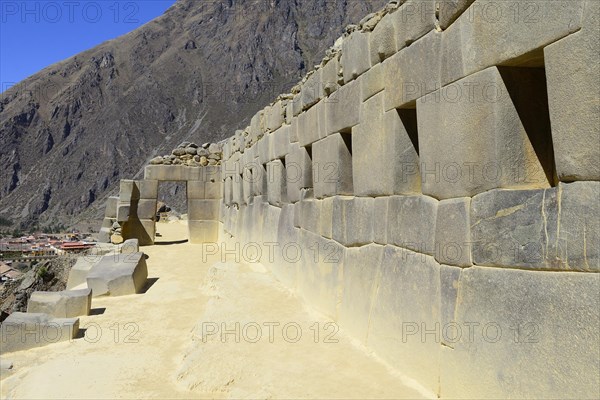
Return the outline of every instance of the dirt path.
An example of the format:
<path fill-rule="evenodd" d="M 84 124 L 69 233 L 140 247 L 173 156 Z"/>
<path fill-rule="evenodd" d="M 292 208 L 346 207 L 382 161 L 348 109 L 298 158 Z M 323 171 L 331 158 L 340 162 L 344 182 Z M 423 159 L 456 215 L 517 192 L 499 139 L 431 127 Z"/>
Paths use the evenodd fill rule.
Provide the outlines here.
<path fill-rule="evenodd" d="M 95 298 L 93 302 L 94 315 L 81 318 L 81 327 L 86 329 L 84 337 L 73 341 L 6 355 L 15 364 L 12 372 L 1 371 L 0 392 L 2 398 L 18 399 L 117 398 L 389 398 L 422 398 L 422 393 L 351 340 L 330 321 L 306 308 L 295 296 L 283 287 L 260 265 L 240 265 L 209 258 L 203 263 L 202 246 L 184 244 L 146 246 L 143 250 L 148 254 L 149 278 L 155 281 L 146 293 L 132 296 Z M 177 224 L 160 224 L 164 240 L 185 237 L 185 226 Z"/>

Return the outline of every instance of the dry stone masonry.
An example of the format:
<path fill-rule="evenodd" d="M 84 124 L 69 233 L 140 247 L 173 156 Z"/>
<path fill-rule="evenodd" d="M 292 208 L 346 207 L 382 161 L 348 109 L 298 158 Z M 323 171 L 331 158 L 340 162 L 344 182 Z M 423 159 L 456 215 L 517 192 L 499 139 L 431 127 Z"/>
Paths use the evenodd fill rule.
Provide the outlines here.
<path fill-rule="evenodd" d="M 599 393 L 600 289 L 600 64 L 598 33 L 600 2 L 595 0 L 515 1 L 467 0 L 409 0 L 391 2 L 385 9 L 348 28 L 319 65 L 291 90 L 257 113 L 246 128 L 236 131 L 218 150 L 199 153 L 200 148 L 183 143 L 172 155 L 152 160 L 142 181 L 123 181 L 119 198 L 110 198 L 101 235 L 107 242 L 117 221 L 124 239 L 137 238 L 143 246 L 154 241 L 156 189 L 159 180 L 188 182 L 189 232 L 192 243 L 220 242 L 221 246 L 258 246 L 259 258 L 278 278 L 397 369 L 441 398 L 593 398 Z"/>

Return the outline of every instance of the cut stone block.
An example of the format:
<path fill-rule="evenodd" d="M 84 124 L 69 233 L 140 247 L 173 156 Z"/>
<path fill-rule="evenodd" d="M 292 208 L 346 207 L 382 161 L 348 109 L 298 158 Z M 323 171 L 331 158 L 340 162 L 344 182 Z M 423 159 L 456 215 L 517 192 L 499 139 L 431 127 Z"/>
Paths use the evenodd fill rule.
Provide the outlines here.
<path fill-rule="evenodd" d="M 122 235 L 125 240 L 132 239 L 138 239 L 139 245 L 144 246 L 153 245 L 156 231 L 156 224 L 154 220 L 144 219 L 131 219 L 123 224 Z"/>
<path fill-rule="evenodd" d="M 139 252 L 139 240 L 137 239 L 129 239 L 124 241 L 121 245 L 115 247 L 118 247 L 114 250 L 120 254 L 130 254 Z"/>
<path fill-rule="evenodd" d="M 436 0 L 436 9 L 439 10 L 438 15 L 439 15 L 438 20 L 440 27 L 444 30 L 448 28 L 475 0 Z"/>
<path fill-rule="evenodd" d="M 132 180 L 121 180 L 120 182 L 119 203 L 128 203 L 134 200 L 140 199 L 140 192 L 139 187 L 136 181 Z"/>
<path fill-rule="evenodd" d="M 353 181 L 351 145 L 347 144 L 341 134 L 336 133 L 314 143 L 312 147 L 313 159 L 313 179 L 315 198 L 321 198 L 336 195 L 353 195 Z M 343 87 L 338 91 L 342 92 Z"/>
<path fill-rule="evenodd" d="M 548 97 L 552 130 L 552 140 L 555 152 L 557 176 L 562 181 L 589 180 L 600 180 L 600 106 L 598 100 L 600 89 L 600 70 L 597 66 L 599 62 L 600 44 L 598 37 L 598 27 L 600 23 L 600 2 L 588 1 L 586 5 L 582 30 L 556 42 L 544 48 L 544 56 L 548 88 Z"/>
<path fill-rule="evenodd" d="M 320 230 L 320 205 L 321 205 L 319 201 L 311 198 L 307 198 L 301 200 L 297 205 L 295 209 L 297 222 L 296 226 L 316 234 L 319 234 Z"/>
<path fill-rule="evenodd" d="M 108 218 L 113 218 L 113 219 L 117 217 L 117 206 L 119 201 L 119 197 L 117 196 L 112 196 L 107 199 L 105 211 L 105 217 Z"/>
<path fill-rule="evenodd" d="M 66 287 L 68 290 L 78 286 L 82 284 L 86 283 L 86 279 L 88 274 L 91 269 L 96 263 L 100 261 L 101 256 L 97 255 L 87 255 L 89 256 L 78 257 L 76 262 L 69 272 L 69 275 Z"/>
<path fill-rule="evenodd" d="M 273 139 L 271 143 L 272 145 L 273 152 L 272 159 L 279 159 L 284 157 L 288 154 L 290 146 L 290 136 L 291 126 L 285 125 L 273 133 Z"/>
<path fill-rule="evenodd" d="M 138 182 L 140 194 L 140 199 L 157 199 L 158 195 L 158 180 L 142 180 Z"/>
<path fill-rule="evenodd" d="M 443 44 L 441 50 L 442 65 L 441 72 L 442 86 L 494 65 L 531 66 L 538 66 L 543 59 L 542 48 L 581 28 L 584 0 L 564 1 L 545 1 L 533 4 L 527 0 L 519 0 L 512 2 L 489 0 L 476 0 L 443 34 Z"/>
<path fill-rule="evenodd" d="M 105 295 L 116 296 L 126 295 L 140 293 L 146 282 L 148 274 L 146 262 L 144 253 L 139 252 L 118 257 L 110 256 L 105 256 L 95 265 L 91 269 L 87 277 L 88 288 L 90 288 L 94 297 Z"/>
<path fill-rule="evenodd" d="M 392 14 L 386 14 L 379 22 L 370 35 L 370 57 L 371 65 L 374 66 L 388 58 L 398 51 L 397 42 L 396 44 L 397 36 L 395 32 L 394 22 L 395 16 Z"/>
<path fill-rule="evenodd" d="M 320 69 L 321 77 L 322 88 L 322 92 L 321 96 L 323 98 L 335 92 L 339 87 L 339 76 L 338 76 L 340 68 L 339 61 L 337 58 L 332 58 Z"/>
<path fill-rule="evenodd" d="M 440 345 L 439 341 L 434 332 L 439 329 L 440 313 L 440 266 L 432 257 L 392 246 L 385 246 L 379 283 L 371 313 L 367 345 L 388 362 L 407 376 L 415 380 L 426 389 L 434 393 L 438 390 Z"/>
<path fill-rule="evenodd" d="M 440 384 L 442 392 L 449 398 L 594 398 L 600 386 L 600 378 L 597 372 L 600 349 L 593 344 L 600 342 L 600 300 L 598 293 L 600 286 L 600 274 L 546 272 L 474 267 L 462 270 L 458 287 L 460 299 L 455 312 L 455 325 L 461 328 L 461 335 L 454 338 L 451 348 L 442 359 Z M 574 375 L 566 378 L 567 371 L 579 371 Z M 467 393 L 463 382 L 470 382 Z"/>
<path fill-rule="evenodd" d="M 224 201 L 225 205 L 230 206 L 233 202 L 233 184 L 232 179 L 231 177 L 227 177 L 224 184 Z"/>
<path fill-rule="evenodd" d="M 445 265 L 440 265 L 440 322 L 441 332 L 440 342 L 452 348 L 452 343 L 458 334 L 458 329 L 454 326 L 456 318 L 455 312 L 457 308 L 460 277 L 463 268 Z"/>
<path fill-rule="evenodd" d="M 363 247 L 346 249 L 345 253 L 342 290 L 343 290 L 339 312 L 339 324 L 353 336 L 359 339 L 362 343 L 366 343 L 373 300 L 380 282 L 381 265 L 384 247 L 380 245 L 371 244 Z"/>
<path fill-rule="evenodd" d="M 437 214 L 438 201 L 430 197 L 421 195 L 422 196 L 393 196 L 389 198 L 388 205 L 388 219 L 387 242 L 391 244 L 420 253 L 431 255 L 435 255 L 435 226 Z"/>
<path fill-rule="evenodd" d="M 281 127 L 284 121 L 284 111 L 282 107 L 282 101 L 277 101 L 274 105 L 270 107 L 268 114 L 266 115 L 267 121 L 267 129 L 272 132 L 276 131 L 280 127 Z"/>
<path fill-rule="evenodd" d="M 368 32 L 355 31 L 345 38 L 342 44 L 341 67 L 342 65 L 344 82 L 347 83 L 356 78 L 365 72 L 371 67 L 370 60 L 369 39 L 370 33 Z"/>
<path fill-rule="evenodd" d="M 98 242 L 105 243 L 110 243 L 110 239 L 111 231 L 109 228 L 101 228 L 97 236 L 97 238 Z"/>
<path fill-rule="evenodd" d="M 189 220 L 218 220 L 219 213 L 220 201 L 213 199 L 204 200 L 200 199 L 188 199 L 188 216 Z"/>
<path fill-rule="evenodd" d="M 140 199 L 135 205 L 135 214 L 138 219 L 144 219 L 155 220 L 157 212 L 157 200 L 153 199 Z"/>
<path fill-rule="evenodd" d="M 435 237 L 435 258 L 439 263 L 463 267 L 468 267 L 472 265 L 471 255 L 470 212 L 471 198 L 456 198 L 438 202 Z"/>
<path fill-rule="evenodd" d="M 411 108 L 415 100 L 440 88 L 440 63 L 441 33 L 431 31 L 418 41 L 387 59 L 382 64 L 383 68 L 385 89 L 385 99 L 384 106 L 386 111 L 396 108 Z"/>
<path fill-rule="evenodd" d="M 189 241 L 193 244 L 209 243 L 213 243 L 218 241 L 219 227 L 219 221 L 209 221 L 205 220 L 203 221 L 189 220 L 188 223 Z"/>
<path fill-rule="evenodd" d="M 361 92 L 361 99 L 363 102 L 367 100 L 378 93 L 384 90 L 384 81 L 383 68 L 381 64 L 376 64 L 363 75 L 360 80 Z"/>
<path fill-rule="evenodd" d="M 42 313 L 47 314 L 53 317 L 62 318 L 70 318 L 89 314 L 91 308 L 92 292 L 90 288 L 78 290 L 69 290 L 58 292 L 47 292 L 37 291 L 32 293 L 27 305 L 27 313 Z"/>
<path fill-rule="evenodd" d="M 373 228 L 374 198 L 345 197 L 335 196 L 333 203 L 332 213 L 334 222 L 332 229 L 333 239 L 346 247 L 353 247 L 365 245 L 373 242 Z"/>
<path fill-rule="evenodd" d="M 180 165 L 147 165 L 145 169 L 144 179 L 147 180 L 170 181 L 179 181 L 186 180 L 187 173 L 186 168 L 190 168 Z"/>
<path fill-rule="evenodd" d="M 205 182 L 201 181 L 188 181 L 186 185 L 187 187 L 187 199 L 204 199 L 205 197 Z"/>
<path fill-rule="evenodd" d="M 243 193 L 243 178 L 241 175 L 237 175 L 232 178 L 232 183 L 233 191 L 232 189 L 233 204 L 241 205 L 244 204 Z"/>
<path fill-rule="evenodd" d="M 384 93 L 379 93 L 363 104 L 361 111 L 361 123 L 353 129 L 352 137 L 353 145 L 352 163 L 353 187 L 355 194 L 359 196 L 381 196 L 397 194 L 420 193 L 421 189 L 420 183 L 418 145 L 416 138 L 416 112 L 414 116 L 404 110 L 393 110 L 383 113 L 383 107 Z"/>
<path fill-rule="evenodd" d="M 394 27 L 394 32 L 396 35 L 396 42 L 397 50 L 400 50 L 410 45 L 422 37 L 429 32 L 434 30 L 436 22 L 436 12 L 434 0 L 407 0 L 400 8 L 391 14 L 392 20 Z"/>
<path fill-rule="evenodd" d="M 253 191 L 255 196 L 268 196 L 268 176 L 266 168 L 266 164 L 260 164 L 259 159 L 255 159 L 255 162 L 253 163 L 252 174 Z"/>
<path fill-rule="evenodd" d="M 287 197 L 289 202 L 296 202 L 300 200 L 300 190 L 304 188 L 310 188 L 313 186 L 312 179 L 312 161 L 310 156 L 306 147 L 300 147 L 297 143 L 291 146 L 290 151 L 285 157 L 286 165 L 286 177 Z"/>
<path fill-rule="evenodd" d="M 305 146 L 310 145 L 322 137 L 319 124 L 319 112 L 324 103 L 319 103 L 298 116 L 298 142 L 300 146 Z"/>
<path fill-rule="evenodd" d="M 503 70 L 493 67 L 477 73 L 424 97 L 417 102 L 419 149 L 423 193 L 441 199 L 457 197 L 469 197 L 487 190 L 497 188 L 538 188 L 549 187 L 554 180 L 554 168 L 552 144 L 548 139 L 547 108 L 544 114 L 543 101 L 534 101 L 544 96 L 543 71 L 532 68 Z"/>
<path fill-rule="evenodd" d="M 324 132 L 328 135 L 346 130 L 356 125 L 360 122 L 361 89 L 360 80 L 356 80 L 341 87 L 335 92 L 327 98 L 321 101 L 325 107 L 326 126 Z"/>
<path fill-rule="evenodd" d="M 319 229 L 318 233 L 322 236 L 329 239 L 333 239 L 333 205 L 335 197 L 327 197 L 320 201 Z"/>
<path fill-rule="evenodd" d="M 275 160 L 267 163 L 268 187 L 268 202 L 274 206 L 280 207 L 287 202 L 286 172 L 286 168 L 281 160 Z"/>
<path fill-rule="evenodd" d="M 388 213 L 388 205 L 389 197 L 378 197 L 374 199 L 373 229 L 373 242 L 384 245 L 388 244 L 387 237 Z"/>
<path fill-rule="evenodd" d="M 290 127 L 291 127 L 290 134 L 290 143 L 293 143 L 298 142 L 298 134 L 299 118 L 297 117 L 292 118 L 292 119 Z"/>
<path fill-rule="evenodd" d="M 123 222 L 127 221 L 130 217 L 131 213 L 131 207 L 129 202 L 127 203 L 119 203 L 117 207 L 117 218 L 116 218 L 118 222 Z"/>
<path fill-rule="evenodd" d="M 79 330 L 79 318 L 54 318 L 46 314 L 14 312 L 4 320 L 0 329 L 1 339 L 1 344 L 0 348 L 2 353 L 12 352 L 22 350 L 30 349 L 64 341 L 69 341 L 75 338 Z"/>
<path fill-rule="evenodd" d="M 280 246 L 275 249 L 275 261 L 272 267 L 273 275 L 288 288 L 295 289 L 297 285 L 297 270 L 299 267 L 303 251 L 298 242 L 298 229 L 294 227 L 294 205 L 286 204 L 281 209 L 280 217 L 277 229 L 277 242 Z"/>
<path fill-rule="evenodd" d="M 321 74 L 319 69 L 310 76 L 302 86 L 300 96 L 301 94 L 302 109 L 307 110 L 319 101 L 322 97 L 323 90 L 321 80 Z"/>

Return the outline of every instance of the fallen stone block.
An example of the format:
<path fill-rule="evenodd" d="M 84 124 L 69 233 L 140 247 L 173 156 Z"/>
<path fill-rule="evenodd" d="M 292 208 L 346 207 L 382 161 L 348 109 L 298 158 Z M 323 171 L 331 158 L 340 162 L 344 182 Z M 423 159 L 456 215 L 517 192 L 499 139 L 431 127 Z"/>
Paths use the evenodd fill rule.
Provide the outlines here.
<path fill-rule="evenodd" d="M 116 296 L 126 295 L 140 293 L 146 282 L 148 274 L 146 262 L 144 253 L 139 252 L 125 255 L 116 258 L 112 256 L 105 256 L 96 264 L 91 269 L 87 277 L 87 283 L 94 297 L 105 295 Z"/>
<path fill-rule="evenodd" d="M 74 266 L 71 268 L 66 286 L 67 289 L 71 289 L 80 285 L 86 283 L 86 279 L 89 272 L 95 264 L 101 260 L 102 256 L 100 255 L 87 255 L 89 256 L 79 257 L 78 258 Z"/>
<path fill-rule="evenodd" d="M 31 294 L 30 298 L 27 305 L 27 313 L 40 313 L 47 314 L 53 317 L 62 318 L 70 318 L 89 314 L 91 308 L 92 292 L 90 288 L 79 290 L 69 290 L 58 292 L 47 292 L 37 291 Z"/>
<path fill-rule="evenodd" d="M 336 133 L 314 143 L 312 147 L 313 163 L 313 177 L 314 193 L 316 198 L 322 198 L 337 195 L 353 195 L 353 179 L 351 146 L 351 139 L 349 134 L 344 134 Z M 342 92 L 342 88 L 337 92 Z"/>
<path fill-rule="evenodd" d="M 0 329 L 1 338 L 0 349 L 2 353 L 11 352 L 44 346 L 50 344 L 74 339 L 79 330 L 79 318 L 54 318 L 46 314 L 14 312 L 4 320 Z"/>

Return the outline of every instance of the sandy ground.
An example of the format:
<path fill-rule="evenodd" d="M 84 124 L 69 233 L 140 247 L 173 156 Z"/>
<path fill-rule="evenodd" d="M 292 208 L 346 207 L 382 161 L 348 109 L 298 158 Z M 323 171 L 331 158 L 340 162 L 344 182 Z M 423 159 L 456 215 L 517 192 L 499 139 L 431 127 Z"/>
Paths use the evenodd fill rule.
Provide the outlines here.
<path fill-rule="evenodd" d="M 202 246 L 177 243 L 145 247 L 151 285 L 145 293 L 131 296 L 93 298 L 93 315 L 81 318 L 81 328 L 86 329 L 82 338 L 26 351 L 3 355 L 3 359 L 13 361 L 13 371 L 1 371 L 0 396 L 9 399 L 63 399 L 216 398 L 274 399 L 305 398 L 326 399 L 339 398 L 373 399 L 424 398 L 418 386 L 402 377 L 348 337 L 330 321 L 304 306 L 300 300 L 280 284 L 260 265 L 242 265 L 223 261 L 214 256 L 203 261 Z M 158 224 L 162 242 L 177 241 L 186 238 L 185 224 Z"/>

